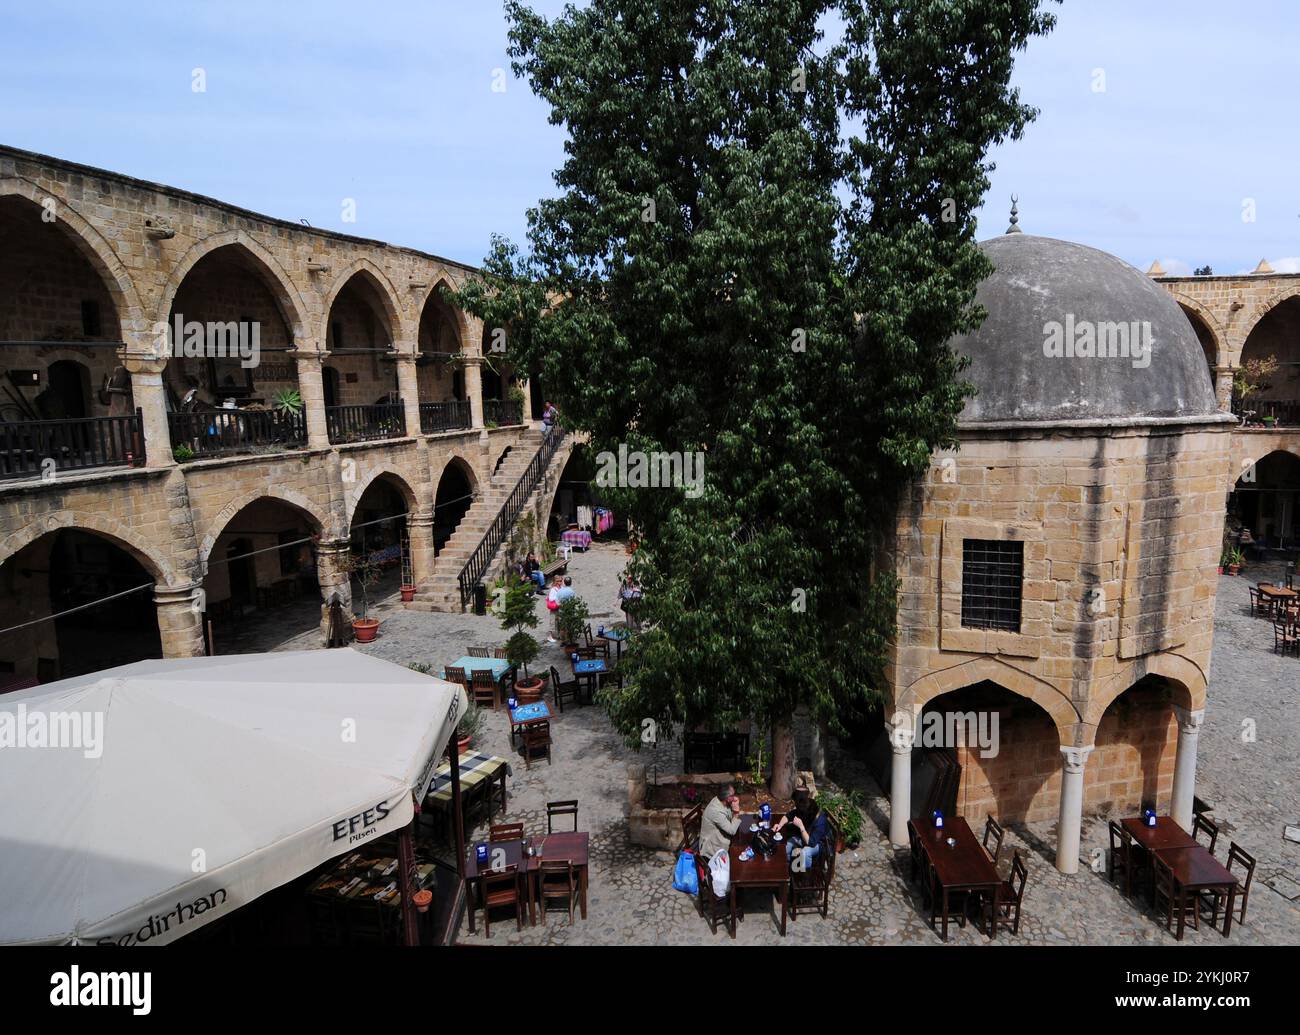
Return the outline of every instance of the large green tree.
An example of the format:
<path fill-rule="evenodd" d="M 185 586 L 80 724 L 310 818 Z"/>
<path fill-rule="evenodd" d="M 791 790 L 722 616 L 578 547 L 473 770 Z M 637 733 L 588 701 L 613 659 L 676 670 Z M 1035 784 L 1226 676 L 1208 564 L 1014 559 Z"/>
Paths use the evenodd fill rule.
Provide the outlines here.
<path fill-rule="evenodd" d="M 560 192 L 529 211 L 528 250 L 496 239 L 481 276 L 453 299 L 494 327 L 508 328 L 507 357 L 521 368 L 540 369 L 569 426 L 589 433 L 592 452 L 703 455 L 701 486 L 618 487 L 605 492 L 639 531 L 637 563 L 649 628 L 625 658 L 629 679 L 603 699 L 615 723 L 632 740 L 651 717 L 665 734 L 682 722 L 727 725 L 748 717 L 773 730 L 773 793 L 788 796 L 795 771 L 791 717 L 801 704 L 833 731 L 876 699 L 896 602 L 896 579 L 874 563 L 902 483 L 925 468 L 935 447 L 951 446 L 966 391 L 948 339 L 978 323 L 973 291 L 989 267 L 973 243 L 975 209 L 987 188 L 989 146 L 1020 133 L 1032 113 L 1009 86 L 1014 54 L 1052 24 L 1036 0 L 596 0 L 548 22 L 520 3 L 507 3 L 513 67 L 551 107 L 551 120 L 567 130 L 566 160 L 555 176 Z"/>

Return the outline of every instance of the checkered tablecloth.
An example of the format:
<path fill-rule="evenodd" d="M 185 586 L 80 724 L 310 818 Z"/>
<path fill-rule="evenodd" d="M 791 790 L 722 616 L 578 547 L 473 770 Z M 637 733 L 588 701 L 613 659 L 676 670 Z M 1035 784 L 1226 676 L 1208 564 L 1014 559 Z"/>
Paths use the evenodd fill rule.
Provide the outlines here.
<path fill-rule="evenodd" d="M 505 758 L 478 752 L 465 752 L 459 758 L 460 778 L 462 793 L 470 788 L 497 777 L 503 766 L 507 775 L 511 774 L 510 762 Z M 425 803 L 443 804 L 451 801 L 452 791 L 450 761 L 441 764 L 436 771 Z"/>
<path fill-rule="evenodd" d="M 562 532 L 560 541 L 583 550 L 589 549 L 592 539 L 591 533 L 584 530 L 573 529 Z"/>

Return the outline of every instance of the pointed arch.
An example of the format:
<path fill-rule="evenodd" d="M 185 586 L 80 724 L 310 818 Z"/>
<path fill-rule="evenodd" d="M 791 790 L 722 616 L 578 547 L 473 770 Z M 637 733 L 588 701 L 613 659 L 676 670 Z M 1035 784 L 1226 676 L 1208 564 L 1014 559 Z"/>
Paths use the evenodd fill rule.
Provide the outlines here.
<path fill-rule="evenodd" d="M 169 319 L 176 294 L 187 275 L 201 259 L 223 248 L 236 248 L 251 258 L 260 275 L 274 297 L 296 345 L 301 346 L 307 338 L 308 321 L 297 289 L 283 268 L 271 253 L 255 239 L 242 230 L 232 230 L 209 236 L 195 243 L 185 254 L 173 269 L 155 310 L 157 322 L 166 323 Z"/>
<path fill-rule="evenodd" d="M 1300 280 L 1294 280 L 1251 310 L 1250 315 L 1244 320 L 1240 333 L 1243 346 L 1260 321 L 1279 305 L 1291 298 L 1300 296 Z"/>
<path fill-rule="evenodd" d="M 406 477 L 391 467 L 382 467 L 374 470 L 358 481 L 345 499 L 346 518 L 349 527 L 355 518 L 357 507 L 367 491 L 376 481 L 385 480 L 401 495 L 409 513 L 413 517 L 419 513 L 419 497 L 410 484 Z"/>
<path fill-rule="evenodd" d="M 47 200 L 53 200 L 55 221 L 68 236 L 71 242 L 99 274 L 117 309 L 118 324 L 125 340 L 128 333 L 145 334 L 150 324 L 131 275 L 108 241 L 65 199 L 42 189 L 22 176 L 0 177 L 0 197 L 21 197 L 42 209 Z"/>
<path fill-rule="evenodd" d="M 64 530 L 82 531 L 98 535 L 108 540 L 128 554 L 162 585 L 175 586 L 183 584 L 172 561 L 134 531 L 104 514 L 87 512 L 80 509 L 76 512 L 64 511 L 48 515 L 15 532 L 0 542 L 0 564 L 4 563 L 28 545 L 48 534 Z"/>
<path fill-rule="evenodd" d="M 320 532 L 324 539 L 337 539 L 346 534 L 339 531 L 328 518 L 322 518 L 317 512 L 317 505 L 297 491 L 279 486 L 261 486 L 247 491 L 228 503 L 211 521 L 199 544 L 198 554 L 200 579 L 206 577 L 211 551 L 229 523 L 246 507 L 263 499 L 271 499 L 290 505 L 305 516 Z"/>
<path fill-rule="evenodd" d="M 1110 704 L 1123 693 L 1146 676 L 1153 675 L 1160 676 L 1173 685 L 1179 706 L 1193 711 L 1203 709 L 1206 703 L 1208 684 L 1205 672 L 1187 657 L 1173 653 L 1163 653 L 1142 658 L 1111 676 L 1089 700 L 1085 709 L 1083 721 L 1096 727 Z"/>
<path fill-rule="evenodd" d="M 1214 355 L 1211 359 L 1211 367 L 1226 366 L 1227 355 L 1224 331 L 1216 317 L 1203 304 L 1183 293 L 1175 291 L 1172 293 L 1175 299 L 1188 316 L 1196 330 L 1195 322 L 1198 320 L 1210 337 L 1214 350 Z"/>
<path fill-rule="evenodd" d="M 457 285 L 449 275 L 444 272 L 435 277 L 431 286 L 423 295 L 419 302 L 414 314 L 417 338 L 420 323 L 427 307 L 431 304 L 444 304 L 451 314 L 462 350 L 467 339 L 468 317 L 462 310 L 442 301 L 441 289 L 455 290 Z"/>
<path fill-rule="evenodd" d="M 360 276 L 373 287 L 381 303 L 383 319 L 387 322 L 392 344 L 411 341 L 411 336 L 399 295 L 390 278 L 377 264 L 365 257 L 359 257 L 342 270 L 324 297 L 322 308 L 323 312 L 320 327 L 320 342 L 328 342 L 328 331 L 332 309 L 340 294 L 354 278 Z"/>

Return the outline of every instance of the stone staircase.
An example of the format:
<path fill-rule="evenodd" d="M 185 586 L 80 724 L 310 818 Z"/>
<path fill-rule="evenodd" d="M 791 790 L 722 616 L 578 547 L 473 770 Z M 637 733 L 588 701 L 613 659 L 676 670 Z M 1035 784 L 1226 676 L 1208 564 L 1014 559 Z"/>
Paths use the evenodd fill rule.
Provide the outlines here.
<path fill-rule="evenodd" d="M 404 606 L 408 609 L 430 611 L 462 611 L 459 578 L 461 572 L 532 462 L 543 442 L 541 432 L 532 427 L 519 440 L 464 516 L 437 556 L 431 587 L 416 593 L 414 599 Z M 538 512 L 542 499 L 562 470 L 573 444 L 571 436 L 567 436 L 551 459 L 543 476 L 533 488 L 519 516 Z M 501 562 L 505 545 L 504 540 L 488 564 L 487 573 L 494 573 Z M 547 515 L 541 515 L 539 527 L 544 530 Z"/>

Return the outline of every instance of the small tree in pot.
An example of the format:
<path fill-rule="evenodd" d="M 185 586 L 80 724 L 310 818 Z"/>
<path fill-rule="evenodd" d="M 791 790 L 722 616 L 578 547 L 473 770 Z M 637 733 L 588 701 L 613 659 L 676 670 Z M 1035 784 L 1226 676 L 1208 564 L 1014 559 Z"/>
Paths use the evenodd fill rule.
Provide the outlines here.
<path fill-rule="evenodd" d="M 353 618 L 352 624 L 358 643 L 373 642 L 381 621 L 369 617 L 368 612 L 370 592 L 378 585 L 381 573 L 379 567 L 368 554 L 350 554 L 342 567 L 350 578 L 356 581 L 360 592 L 361 604 L 360 616 Z"/>
<path fill-rule="evenodd" d="M 572 651 L 579 645 L 579 639 L 590 616 L 589 610 L 585 602 L 576 594 L 561 603 L 556 613 L 557 625 L 561 634 L 562 644 L 566 654 Z"/>
<path fill-rule="evenodd" d="M 512 666 L 523 669 L 523 680 L 516 680 L 515 689 L 521 699 L 540 699 L 544 680 L 529 675 L 527 665 L 535 659 L 539 651 L 539 645 L 534 637 L 524 630 L 538 626 L 538 618 L 535 609 L 535 598 L 531 583 L 524 583 L 517 579 L 509 579 L 501 607 L 501 623 L 504 630 L 513 632 L 505 644 L 506 658 Z"/>

